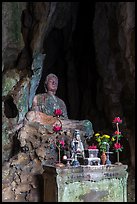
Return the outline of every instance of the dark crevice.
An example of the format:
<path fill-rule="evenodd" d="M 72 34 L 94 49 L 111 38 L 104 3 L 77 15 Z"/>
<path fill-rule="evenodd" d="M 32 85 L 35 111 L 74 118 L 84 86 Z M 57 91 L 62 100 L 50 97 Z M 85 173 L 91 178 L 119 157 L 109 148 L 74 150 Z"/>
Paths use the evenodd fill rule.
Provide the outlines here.
<path fill-rule="evenodd" d="M 11 155 L 13 156 L 18 154 L 21 149 L 20 142 L 17 137 L 17 135 L 16 133 L 13 137 L 13 141 Z"/>
<path fill-rule="evenodd" d="M 18 113 L 18 110 L 13 100 L 12 96 L 7 96 L 7 97 L 4 102 L 4 112 L 6 117 L 9 118 L 13 118 L 17 117 Z"/>

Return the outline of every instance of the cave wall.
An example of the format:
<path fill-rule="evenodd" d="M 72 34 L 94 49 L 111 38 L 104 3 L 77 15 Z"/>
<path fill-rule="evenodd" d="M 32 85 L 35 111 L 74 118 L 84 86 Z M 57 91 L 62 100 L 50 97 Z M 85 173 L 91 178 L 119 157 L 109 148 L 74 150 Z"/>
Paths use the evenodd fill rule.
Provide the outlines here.
<path fill-rule="evenodd" d="M 3 98 L 2 103 L 3 119 L 3 146 L 8 142 L 9 146 L 3 149 L 4 160 L 10 157 L 10 151 L 12 147 L 12 138 L 14 134 L 9 134 L 7 130 L 12 130 L 14 125 L 21 121 L 31 106 L 35 92 L 43 92 L 43 80 L 48 73 L 53 72 L 59 77 L 59 83 L 58 96 L 62 98 L 67 104 L 69 118 L 78 119 L 88 119 L 92 121 L 95 131 L 111 128 L 112 119 L 117 115 L 123 118 L 123 127 L 124 137 L 129 140 L 132 163 L 134 167 L 134 138 L 135 134 L 134 129 L 134 109 L 135 95 L 134 91 L 135 69 L 135 45 L 134 47 L 135 37 L 134 21 L 135 13 L 135 6 L 134 2 L 100 2 L 87 4 L 79 2 L 20 2 L 11 3 L 3 2 L 2 7 L 2 23 L 3 27 L 2 32 L 2 63 L 3 71 L 2 75 L 3 81 Z M 15 108 L 16 114 L 11 117 L 7 117 L 5 113 L 5 100 L 13 104 Z M 34 89 L 31 94 L 27 92 Z M 36 56 L 41 56 L 40 61 Z M 18 29 L 14 29 L 16 24 Z M 10 95 L 13 100 L 9 100 Z M 11 17 L 14 13 L 15 17 Z"/>
<path fill-rule="evenodd" d="M 99 109 L 102 110 L 110 123 L 116 115 L 123 118 L 122 133 L 123 131 L 124 136 L 129 142 L 131 154 L 131 162 L 134 166 L 135 156 L 135 117 L 135 64 L 134 62 L 135 56 L 135 2 L 124 2 L 116 3 L 112 2 L 108 3 L 100 3 L 100 2 L 96 4 L 94 24 L 94 35 L 96 55 L 96 60 L 97 68 L 99 76 L 97 83 L 97 104 Z"/>
<path fill-rule="evenodd" d="M 25 27 L 25 32 L 27 28 L 27 30 L 31 23 L 29 23 L 27 18 L 25 23 L 24 16 L 24 11 L 26 11 L 27 6 L 26 2 L 19 3 L 19 2 L 9 3 L 3 2 L 2 7 L 2 23 L 3 27 L 2 32 L 2 64 L 3 68 L 2 79 L 2 162 L 8 160 L 12 155 L 12 150 L 15 148 L 13 143 L 17 130 L 16 125 L 22 126 L 25 115 L 31 107 L 33 98 L 41 77 L 42 67 L 43 62 L 45 55 L 41 53 L 37 52 L 32 53 L 30 47 L 29 43 L 29 39 L 25 36 L 21 34 L 24 34 L 23 28 Z M 31 17 L 29 20 L 31 21 Z"/>
<path fill-rule="evenodd" d="M 3 161 L 7 159 L 11 156 L 11 152 L 13 140 L 12 136 L 8 134 L 8 129 L 12 129 L 13 125 L 17 123 L 18 119 L 18 113 L 19 111 L 16 106 L 18 104 L 14 103 L 14 98 L 12 97 L 12 93 L 16 85 L 21 86 L 22 82 L 19 82 L 22 74 L 16 69 L 15 68 L 16 61 L 20 52 L 23 49 L 24 45 L 23 39 L 21 33 L 21 23 L 20 19 L 22 11 L 25 8 L 26 4 L 25 2 L 20 2 L 22 3 L 17 2 L 11 3 L 13 2 L 2 2 L 2 72 L 2 125 L 2 155 Z M 19 96 L 18 99 L 19 101 Z"/>
<path fill-rule="evenodd" d="M 19 53 L 24 46 L 24 44 L 21 32 L 21 21 L 20 19 L 22 11 L 26 6 L 26 2 L 20 2 L 22 3 L 16 2 L 13 3 L 9 2 L 2 2 L 2 70 L 8 69 L 13 67 Z"/>

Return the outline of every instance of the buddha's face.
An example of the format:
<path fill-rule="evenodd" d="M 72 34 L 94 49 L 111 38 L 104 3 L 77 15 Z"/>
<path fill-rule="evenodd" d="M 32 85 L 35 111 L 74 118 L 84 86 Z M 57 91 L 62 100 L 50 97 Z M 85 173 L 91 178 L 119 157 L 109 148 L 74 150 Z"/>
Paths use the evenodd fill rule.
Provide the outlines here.
<path fill-rule="evenodd" d="M 50 91 L 56 92 L 56 91 L 58 87 L 58 79 L 55 77 L 52 76 L 48 78 L 47 85 L 47 90 Z"/>

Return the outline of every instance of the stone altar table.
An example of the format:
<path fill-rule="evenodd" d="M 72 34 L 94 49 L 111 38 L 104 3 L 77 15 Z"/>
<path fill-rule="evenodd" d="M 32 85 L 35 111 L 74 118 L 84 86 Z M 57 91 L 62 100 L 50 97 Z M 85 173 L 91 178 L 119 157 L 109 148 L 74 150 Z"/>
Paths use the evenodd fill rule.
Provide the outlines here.
<path fill-rule="evenodd" d="M 102 165 L 96 166 L 86 165 L 82 165 L 78 167 L 73 167 L 73 166 L 58 168 L 60 167 L 46 166 L 44 167 L 44 171 L 43 175 L 44 181 L 44 202 L 127 202 L 127 177 L 128 179 L 127 165 Z"/>

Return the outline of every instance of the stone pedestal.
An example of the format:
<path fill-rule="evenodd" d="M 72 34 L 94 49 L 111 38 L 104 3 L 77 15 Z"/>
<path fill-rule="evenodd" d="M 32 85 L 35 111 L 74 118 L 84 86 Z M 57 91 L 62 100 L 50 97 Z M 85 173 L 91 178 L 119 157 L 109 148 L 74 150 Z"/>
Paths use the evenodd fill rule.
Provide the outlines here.
<path fill-rule="evenodd" d="M 50 166 L 45 166 L 44 168 L 45 170 L 43 174 L 44 182 L 44 202 L 127 202 L 127 179 L 128 175 L 127 171 L 127 165 L 100 165 L 98 166 L 82 165 L 78 167 L 69 167 L 57 168 Z"/>

